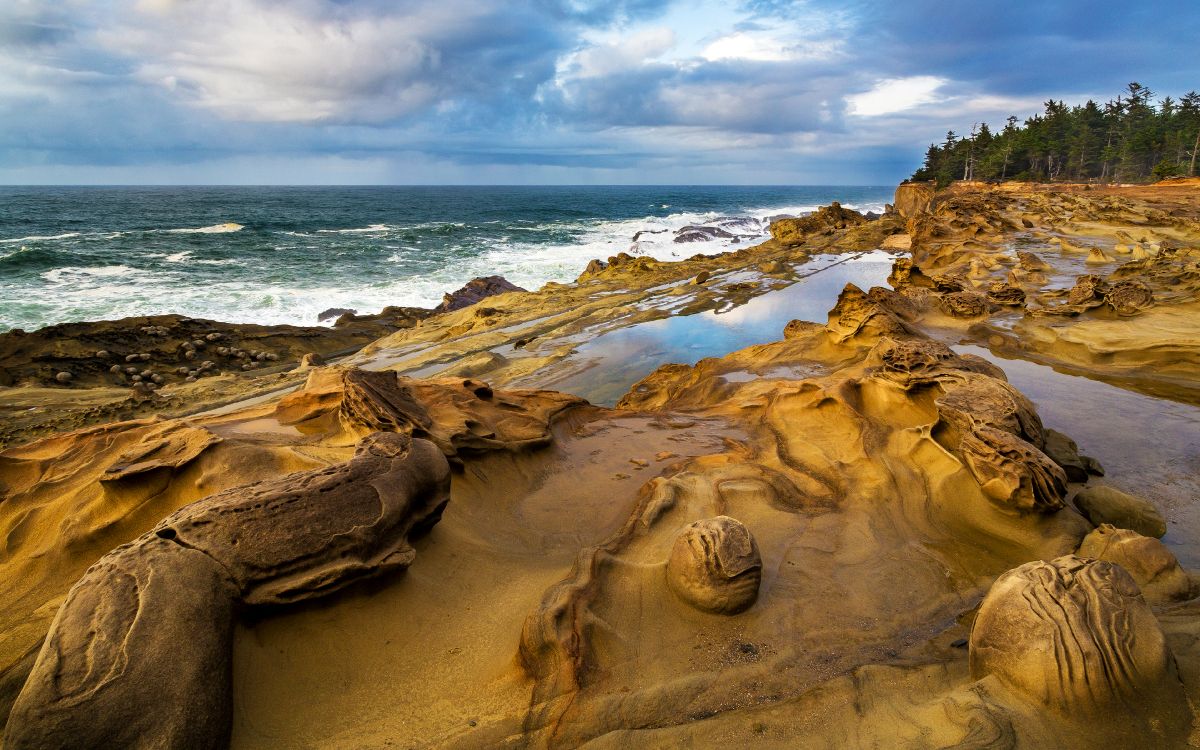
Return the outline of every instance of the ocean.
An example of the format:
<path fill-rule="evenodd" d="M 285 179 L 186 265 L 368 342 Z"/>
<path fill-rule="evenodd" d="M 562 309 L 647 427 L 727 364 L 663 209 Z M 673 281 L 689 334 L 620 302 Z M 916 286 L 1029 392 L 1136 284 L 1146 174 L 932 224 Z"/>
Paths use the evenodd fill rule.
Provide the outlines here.
<path fill-rule="evenodd" d="M 431 307 L 472 277 L 497 274 L 532 290 L 549 281 L 567 282 L 576 278 L 590 260 L 627 252 L 668 260 L 746 247 L 765 239 L 770 217 L 802 214 L 835 200 L 857 210 L 881 212 L 893 193 L 888 187 L 603 186 L 569 187 L 384 186 L 380 187 L 0 187 L 0 331 L 18 328 L 29 330 L 56 323 L 172 313 L 231 322 L 316 325 L 318 313 L 329 308 L 350 308 L 366 314 L 390 305 Z M 700 233 L 680 231 L 696 225 L 712 228 Z"/>

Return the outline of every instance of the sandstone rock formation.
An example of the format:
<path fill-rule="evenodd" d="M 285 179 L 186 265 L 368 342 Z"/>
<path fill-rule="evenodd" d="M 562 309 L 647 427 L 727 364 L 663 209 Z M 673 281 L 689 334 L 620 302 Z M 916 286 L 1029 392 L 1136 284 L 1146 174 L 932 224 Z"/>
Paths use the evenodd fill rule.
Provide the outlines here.
<path fill-rule="evenodd" d="M 1132 578 L 1122 567 L 1106 562 L 1069 556 L 1028 563 L 1002 575 L 992 586 L 979 609 L 970 636 L 970 661 L 972 677 L 993 676 L 1037 706 L 1058 712 L 1074 721 L 1116 720 L 1126 726 L 1122 734 L 1168 745 L 1179 741 L 1186 726 L 1181 706 L 1185 701 L 1174 660 L 1159 625 Z"/>
<path fill-rule="evenodd" d="M 1098 559 L 1118 565 L 1131 575 L 1148 601 L 1159 602 L 1187 598 L 1191 592 L 1191 581 L 1174 556 L 1160 540 L 1148 537 L 1128 529 L 1120 529 L 1108 524 L 1101 524 L 1085 538 L 1078 552 L 1078 556 Z"/>
<path fill-rule="evenodd" d="M 1148 537 L 1161 538 L 1166 532 L 1166 522 L 1156 507 L 1150 502 L 1106 485 L 1098 485 L 1085 488 L 1079 491 L 1073 499 L 1076 506 L 1094 525 L 1110 524 L 1118 528 L 1132 530 Z"/>
<path fill-rule="evenodd" d="M 524 289 L 513 284 L 500 276 L 489 276 L 474 278 L 457 291 L 445 294 L 442 302 L 435 308 L 435 312 L 448 312 L 458 310 L 475 304 L 486 298 L 500 294 L 517 291 L 525 291 Z"/>
<path fill-rule="evenodd" d="M 243 607 L 287 604 L 328 594 L 362 578 L 409 566 L 416 555 L 409 542 L 436 523 L 449 497 L 449 470 L 444 456 L 430 443 L 393 432 L 366 436 L 349 463 L 221 492 L 181 509 L 149 533 L 101 558 L 74 587 L 55 619 L 33 670 L 12 710 L 5 733 L 6 748 L 225 747 L 229 738 L 231 638 L 235 614 Z"/>
<path fill-rule="evenodd" d="M 725 515 L 691 523 L 676 539 L 667 563 L 666 574 L 671 588 L 683 601 L 703 611 L 718 614 L 736 614 L 750 607 L 757 597 L 761 576 L 761 557 L 753 537 L 743 524 Z"/>

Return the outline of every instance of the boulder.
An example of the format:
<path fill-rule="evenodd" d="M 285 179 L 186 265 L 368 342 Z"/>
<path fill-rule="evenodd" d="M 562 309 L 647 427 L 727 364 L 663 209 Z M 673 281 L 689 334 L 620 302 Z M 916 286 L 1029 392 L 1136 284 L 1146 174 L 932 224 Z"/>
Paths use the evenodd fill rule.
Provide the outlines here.
<path fill-rule="evenodd" d="M 974 292 L 960 291 L 943 295 L 941 299 L 942 309 L 951 316 L 963 318 L 979 317 L 987 314 L 988 310 L 986 301 L 984 297 Z"/>
<path fill-rule="evenodd" d="M 1162 602 L 1184 599 L 1189 596 L 1191 588 L 1190 578 L 1180 565 L 1175 557 L 1160 540 L 1142 535 L 1132 530 L 1118 528 L 1109 524 L 1102 524 L 1085 537 L 1078 551 L 1079 556 L 1107 561 L 1119 565 L 1127 571 L 1138 585 L 1146 599 L 1153 602 Z"/>
<path fill-rule="evenodd" d="M 1160 538 L 1166 533 L 1166 521 L 1154 505 L 1148 501 L 1105 485 L 1098 485 L 1081 489 L 1074 499 L 1074 503 L 1081 513 L 1096 526 L 1107 523 L 1120 528 L 1129 529 L 1149 537 Z"/>
<path fill-rule="evenodd" d="M 435 308 L 435 312 L 448 312 L 461 309 L 475 304 L 488 297 L 515 291 L 528 291 L 509 282 L 501 276 L 490 276 L 474 278 L 457 291 L 445 294 L 442 303 Z"/>
<path fill-rule="evenodd" d="M 1119 281 L 1104 293 L 1104 300 L 1113 310 L 1122 315 L 1131 315 L 1153 305 L 1153 295 L 1150 289 L 1142 282 L 1135 280 Z"/>
<path fill-rule="evenodd" d="M 1038 706 L 1079 719 L 1118 712 L 1122 721 L 1144 720 L 1163 731 L 1163 724 L 1191 723 L 1173 658 L 1158 622 L 1129 573 L 1118 565 L 1068 555 L 1053 560 L 1029 562 L 1000 576 L 982 601 L 969 638 L 970 675 L 978 680 L 991 675 Z"/>
<path fill-rule="evenodd" d="M 931 183 L 903 183 L 897 187 L 894 200 L 894 211 L 904 218 L 909 218 L 928 211 L 935 192 L 934 187 Z"/>
<path fill-rule="evenodd" d="M 1045 444 L 1042 449 L 1064 470 L 1069 481 L 1076 483 L 1083 483 L 1087 481 L 1090 474 L 1103 475 L 1103 470 L 1098 461 L 1080 454 L 1076 443 L 1067 435 L 1052 429 L 1046 429 L 1045 434 Z"/>
<path fill-rule="evenodd" d="M 738 521 L 725 515 L 691 523 L 677 538 L 672 548 L 666 570 L 668 585 L 681 600 L 702 611 L 717 614 L 736 614 L 750 607 L 757 598 L 761 577 L 762 563 L 757 544 L 748 529 Z"/>

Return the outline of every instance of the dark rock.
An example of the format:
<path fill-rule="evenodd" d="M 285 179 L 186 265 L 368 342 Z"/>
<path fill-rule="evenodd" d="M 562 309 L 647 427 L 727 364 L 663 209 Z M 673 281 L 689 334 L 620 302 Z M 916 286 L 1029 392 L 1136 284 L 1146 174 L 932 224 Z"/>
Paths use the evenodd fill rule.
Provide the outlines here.
<path fill-rule="evenodd" d="M 509 282 L 500 276 L 487 276 L 473 279 L 460 289 L 452 293 L 445 294 L 442 302 L 434 311 L 439 312 L 448 312 L 458 310 L 475 304 L 488 297 L 511 292 L 528 291 Z"/>
<path fill-rule="evenodd" d="M 674 240 L 675 243 L 684 243 L 702 241 L 710 241 L 716 239 L 730 239 L 735 237 L 735 235 L 721 228 L 712 226 L 687 226 L 677 230 Z"/>
<path fill-rule="evenodd" d="M 329 308 L 318 314 L 317 318 L 318 322 L 323 322 L 331 319 L 335 319 L 345 314 L 356 315 L 358 310 L 346 308 Z"/>

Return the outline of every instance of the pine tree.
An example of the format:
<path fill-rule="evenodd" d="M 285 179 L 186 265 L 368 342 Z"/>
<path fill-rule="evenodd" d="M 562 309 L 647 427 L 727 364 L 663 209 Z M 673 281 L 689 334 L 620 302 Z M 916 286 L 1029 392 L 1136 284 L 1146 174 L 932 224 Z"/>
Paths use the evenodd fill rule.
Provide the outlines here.
<path fill-rule="evenodd" d="M 1156 102 L 1152 89 L 1132 81 L 1122 94 L 1102 105 L 1090 100 L 1081 105 L 1068 106 L 1065 101 L 1051 99 L 1044 103 L 1044 111 L 1021 122 L 1009 116 L 1003 129 L 994 133 L 985 122 L 973 125 L 969 136 L 960 138 L 951 130 L 941 144 L 931 144 L 926 152 L 923 166 L 912 175 L 915 180 L 935 180 L 941 187 L 956 179 L 1019 180 L 1141 181 L 1180 175 L 1196 175 L 1200 154 L 1200 94 L 1193 91 L 1177 99 L 1168 96 Z"/>

